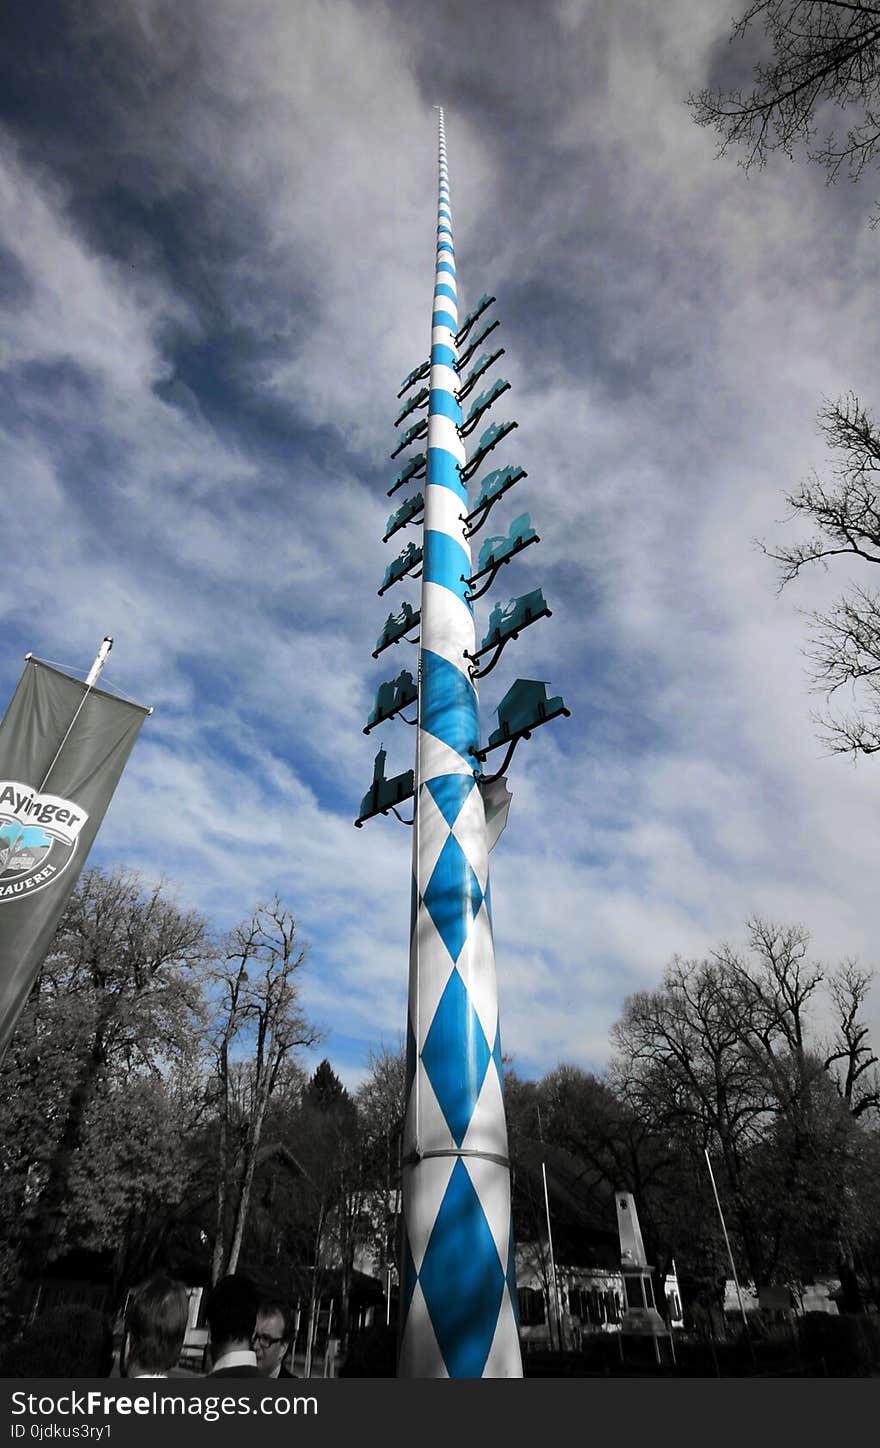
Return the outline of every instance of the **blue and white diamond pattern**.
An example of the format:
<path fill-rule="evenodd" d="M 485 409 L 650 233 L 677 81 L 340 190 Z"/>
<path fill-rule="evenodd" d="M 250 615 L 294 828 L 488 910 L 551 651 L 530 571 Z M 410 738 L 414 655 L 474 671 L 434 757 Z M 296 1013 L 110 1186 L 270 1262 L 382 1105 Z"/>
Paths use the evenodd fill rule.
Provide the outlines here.
<path fill-rule="evenodd" d="M 418 1377 L 521 1377 L 494 951 L 490 912 L 485 813 L 469 750 L 478 746 L 477 698 L 464 655 L 475 648 L 474 621 L 463 581 L 472 571 L 462 520 L 468 495 L 458 473 L 466 455 L 457 431 L 462 415 L 455 395 L 458 315 L 443 115 L 441 110 L 437 264 L 432 325 L 425 494 L 420 668 L 407 1055 L 408 1102 L 404 1130 L 403 1208 L 405 1232 L 402 1273 L 399 1374 Z"/>

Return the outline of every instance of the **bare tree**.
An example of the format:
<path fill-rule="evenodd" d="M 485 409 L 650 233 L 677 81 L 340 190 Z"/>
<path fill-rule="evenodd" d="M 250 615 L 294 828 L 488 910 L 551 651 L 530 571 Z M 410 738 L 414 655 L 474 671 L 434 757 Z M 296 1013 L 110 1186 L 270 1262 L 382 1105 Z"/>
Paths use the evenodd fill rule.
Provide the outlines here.
<path fill-rule="evenodd" d="M 698 1158 L 705 1147 L 715 1153 L 750 1276 L 760 1285 L 780 1274 L 788 1281 L 818 1256 L 838 1265 L 850 1309 L 860 1309 L 854 1252 L 871 1235 L 859 1203 L 867 1182 L 868 1136 L 855 1117 L 871 1110 L 876 1092 L 873 1057 L 860 1015 L 870 976 L 849 961 L 830 977 L 828 988 L 839 1022 L 832 1044 L 820 1051 L 811 1018 L 825 973 L 809 956 L 809 935 L 801 926 L 779 926 L 757 918 L 750 921 L 747 953 L 724 945 L 703 960 L 672 960 L 660 990 L 631 997 L 614 1032 L 618 1052 L 614 1065 L 617 1089 L 645 1123 L 678 1142 L 683 1152 Z"/>
<path fill-rule="evenodd" d="M 224 957 L 212 973 L 218 994 L 212 1041 L 219 1095 L 219 1165 L 215 1238 L 212 1265 L 212 1281 L 235 1270 L 241 1250 L 266 1112 L 283 1064 L 295 1050 L 315 1044 L 322 1036 L 307 1020 L 299 1004 L 299 974 L 307 954 L 297 939 L 295 918 L 275 897 L 271 905 L 261 905 L 227 939 Z M 236 1091 L 243 1091 L 243 1099 L 236 1103 Z"/>
<path fill-rule="evenodd" d="M 198 914 L 181 910 L 167 895 L 164 881 L 144 890 L 137 873 L 118 868 L 109 874 L 93 867 L 84 871 L 68 904 L 12 1046 L 9 1070 L 22 1066 L 24 1053 L 40 1077 L 54 1076 L 60 1084 L 43 1160 L 34 1160 L 29 1183 L 27 1216 L 30 1260 L 34 1269 L 63 1250 L 65 1211 L 72 1168 L 83 1143 L 84 1128 L 93 1102 L 112 1073 L 156 1075 L 178 1055 L 186 1055 L 200 1018 L 202 970 L 206 956 L 206 923 Z"/>
<path fill-rule="evenodd" d="M 665 1131 L 699 1150 L 710 1146 L 721 1155 L 728 1184 L 733 1197 L 740 1233 L 752 1275 L 759 1282 L 768 1280 L 769 1271 L 760 1220 L 749 1186 L 748 1162 L 751 1150 L 763 1137 L 775 1103 L 768 1084 L 757 1071 L 742 1034 L 754 1024 L 742 1018 L 739 1000 L 733 1004 L 728 968 L 716 959 L 688 961 L 676 956 L 665 972 L 661 989 L 628 997 L 622 1018 L 611 1031 L 616 1047 L 615 1074 L 633 1108 L 659 1132 Z"/>
<path fill-rule="evenodd" d="M 829 981 L 829 992 L 837 1012 L 837 1030 L 824 1062 L 824 1068 L 832 1075 L 840 1095 L 855 1120 L 869 1112 L 880 1114 L 880 1078 L 877 1071 L 878 1059 L 871 1049 L 868 1028 L 861 1015 L 874 972 L 862 970 L 854 960 L 846 960 Z"/>
<path fill-rule="evenodd" d="M 748 922 L 750 958 L 745 958 L 726 944 L 713 954 L 729 978 L 733 1010 L 741 1016 L 741 1040 L 755 1067 L 770 1080 L 777 1100 L 789 1101 L 804 1068 L 806 1055 L 807 1011 L 809 1002 L 823 980 L 822 969 L 808 960 L 809 932 L 800 925 L 784 926 L 754 916 Z"/>
<path fill-rule="evenodd" d="M 598 1196 L 603 1186 L 611 1192 L 630 1189 L 635 1195 L 647 1256 L 654 1269 L 655 1299 L 662 1314 L 668 1314 L 664 1282 L 676 1249 L 676 1229 L 681 1219 L 678 1200 L 674 1219 L 666 1208 L 671 1198 L 681 1196 L 682 1155 L 679 1145 L 667 1134 L 657 1130 L 656 1121 L 634 1109 L 612 1076 L 603 1081 L 577 1067 L 562 1064 L 545 1076 L 539 1090 L 545 1113 L 547 1140 L 563 1146 L 590 1169 L 592 1182 L 583 1181 L 582 1189 Z"/>
<path fill-rule="evenodd" d="M 753 89 L 704 89 L 688 97 L 697 124 L 714 127 L 721 135 L 721 153 L 734 145 L 744 147 L 744 167 L 763 166 L 769 154 L 779 150 L 791 157 L 802 146 L 807 158 L 823 166 L 832 180 L 844 169 L 854 180 L 876 160 L 880 146 L 880 6 L 863 0 L 755 0 L 733 27 L 731 39 L 754 41 L 761 27 L 771 52 L 752 66 Z M 823 130 L 829 105 L 854 117 L 842 134 Z"/>
<path fill-rule="evenodd" d="M 719 131 L 722 153 L 735 144 L 744 148 L 743 166 L 764 165 L 770 153 L 779 150 L 792 157 L 798 146 L 834 180 L 843 168 L 854 181 L 880 156 L 880 5 L 861 0 L 754 0 L 734 26 L 731 39 L 755 42 L 761 29 L 771 57 L 754 63 L 752 90 L 706 88 L 688 97 L 696 122 Z M 880 521 L 875 482 L 880 463 L 880 437 L 871 415 L 851 392 L 837 402 L 824 401 L 818 424 L 836 455 L 831 483 L 825 484 L 814 475 L 787 499 L 794 513 L 807 519 L 819 532 L 806 542 L 776 549 L 758 544 L 781 565 L 781 588 L 806 565 L 845 555 L 865 563 L 880 563 Z M 831 753 L 872 754 L 880 750 L 880 595 L 853 581 L 828 612 L 811 612 L 810 644 L 806 652 L 812 685 L 829 699 L 846 685 L 853 689 L 854 708 L 846 715 L 818 714 L 816 721 Z M 842 134 L 823 130 L 833 107 L 855 119 Z"/>
<path fill-rule="evenodd" d="M 406 1054 L 402 1044 L 395 1050 L 383 1044 L 378 1052 L 370 1051 L 368 1061 L 369 1073 L 357 1092 L 356 1101 L 359 1115 L 367 1190 L 365 1201 L 370 1227 L 373 1253 L 385 1291 L 389 1291 L 388 1270 L 395 1265 L 397 1228 L 400 1212 L 401 1144 L 406 1102 Z"/>
<path fill-rule="evenodd" d="M 851 393 L 835 403 L 826 401 L 819 415 L 819 427 L 835 454 L 827 483 L 813 473 L 796 492 L 785 495 L 794 515 L 806 519 L 817 531 L 805 541 L 774 547 L 758 542 L 763 551 L 780 565 L 780 590 L 797 577 L 805 566 L 819 564 L 827 569 L 832 559 L 847 556 L 857 568 L 880 563 L 880 435 L 872 416 Z M 810 612 L 810 644 L 806 652 L 812 686 L 829 700 L 845 687 L 852 689 L 855 707 L 849 714 L 835 715 L 827 712 L 816 717 L 824 740 L 832 753 L 872 754 L 880 750 L 880 594 L 854 580 L 827 612 Z"/>

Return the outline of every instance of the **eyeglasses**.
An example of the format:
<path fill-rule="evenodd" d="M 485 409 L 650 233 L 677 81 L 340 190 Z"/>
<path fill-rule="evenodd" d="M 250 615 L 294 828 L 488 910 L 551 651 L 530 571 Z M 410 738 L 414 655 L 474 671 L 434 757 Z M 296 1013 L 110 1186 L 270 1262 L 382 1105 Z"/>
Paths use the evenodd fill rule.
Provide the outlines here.
<path fill-rule="evenodd" d="M 252 1339 L 252 1344 L 265 1349 L 271 1346 L 276 1345 L 284 1340 L 283 1336 L 275 1337 L 270 1336 L 264 1333 L 256 1333 Z"/>

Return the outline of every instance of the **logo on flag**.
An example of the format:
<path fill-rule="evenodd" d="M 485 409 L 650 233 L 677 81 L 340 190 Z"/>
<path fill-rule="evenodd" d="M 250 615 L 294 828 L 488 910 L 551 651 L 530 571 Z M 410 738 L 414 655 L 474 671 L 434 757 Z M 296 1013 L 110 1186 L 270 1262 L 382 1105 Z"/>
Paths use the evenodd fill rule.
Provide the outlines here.
<path fill-rule="evenodd" d="M 0 780 L 0 904 L 34 893 L 57 880 L 70 863 L 75 853 L 79 832 L 88 819 L 87 813 L 67 799 L 49 793 L 41 793 L 18 781 Z"/>
<path fill-rule="evenodd" d="M 148 710 L 72 677 L 30 656 L 0 726 L 0 1062 L 42 965 Z"/>

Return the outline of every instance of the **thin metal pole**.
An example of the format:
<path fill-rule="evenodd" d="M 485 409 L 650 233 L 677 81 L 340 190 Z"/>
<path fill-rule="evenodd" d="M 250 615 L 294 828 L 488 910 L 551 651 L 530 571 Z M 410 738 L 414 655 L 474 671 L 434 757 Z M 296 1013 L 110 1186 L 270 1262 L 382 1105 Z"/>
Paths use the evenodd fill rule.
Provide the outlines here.
<path fill-rule="evenodd" d="M 44 789 L 55 765 L 72 731 L 89 695 L 102 671 L 107 657 L 112 647 L 113 639 L 109 636 L 105 636 L 100 648 L 87 677 L 85 691 L 40 786 L 40 792 Z"/>
<path fill-rule="evenodd" d="M 301 1298 L 298 1297 L 296 1308 L 293 1336 L 290 1352 L 290 1358 L 291 1372 L 295 1375 L 296 1352 L 301 1320 Z"/>
<path fill-rule="evenodd" d="M 304 1377 L 311 1378 L 311 1374 L 313 1347 L 315 1336 L 315 1319 L 320 1310 L 320 1299 L 313 1296 L 310 1305 L 309 1319 L 307 1329 L 305 1362 L 304 1367 Z"/>
<path fill-rule="evenodd" d="M 730 1264 L 746 1334 L 750 1339 L 748 1323 L 729 1239 L 712 1168 L 707 1148 L 703 1148 L 718 1213 L 721 1224 Z"/>
<path fill-rule="evenodd" d="M 551 1276 L 557 1319 L 558 1351 L 563 1352 L 563 1337 L 561 1305 L 552 1240 L 546 1168 L 542 1150 L 542 1174 Z M 539 1131 L 539 1139 L 543 1149 L 543 1140 L 540 1107 L 536 1102 Z"/>
<path fill-rule="evenodd" d="M 323 1376 L 326 1380 L 328 1373 L 328 1368 L 330 1361 L 332 1336 L 331 1335 L 335 1299 L 331 1297 L 327 1325 L 327 1334 L 325 1348 L 323 1368 Z"/>

